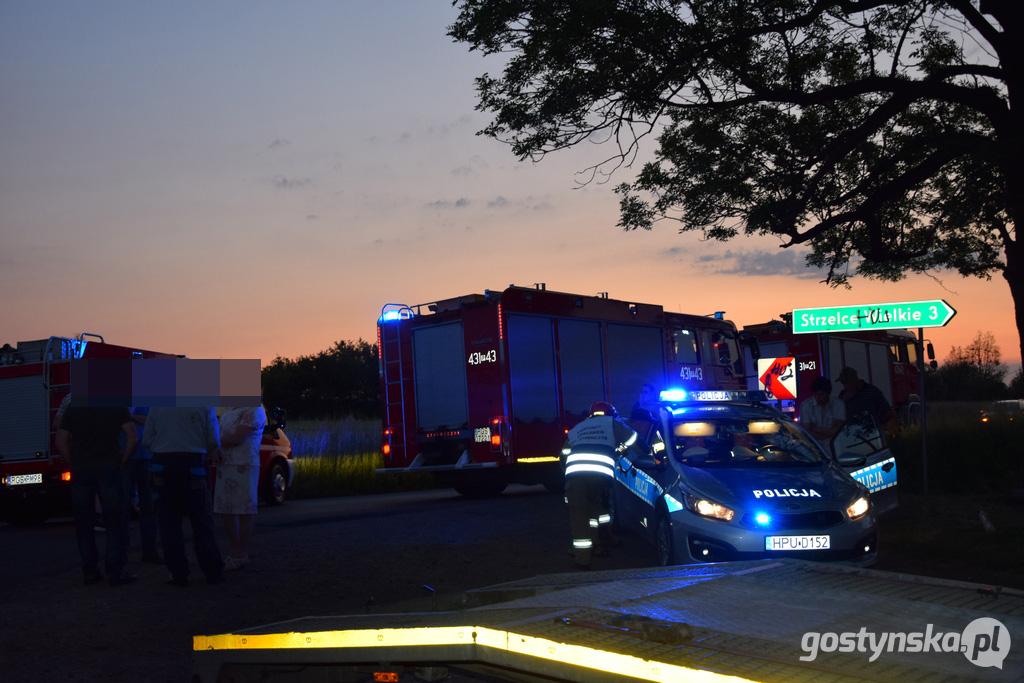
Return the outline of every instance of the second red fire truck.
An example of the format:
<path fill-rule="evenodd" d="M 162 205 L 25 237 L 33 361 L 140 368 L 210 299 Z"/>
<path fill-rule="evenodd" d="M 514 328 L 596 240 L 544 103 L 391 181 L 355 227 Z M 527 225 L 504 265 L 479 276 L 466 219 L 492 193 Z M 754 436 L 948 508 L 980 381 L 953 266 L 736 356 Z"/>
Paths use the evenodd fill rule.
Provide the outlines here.
<path fill-rule="evenodd" d="M 854 367 L 859 378 L 878 387 L 905 423 L 917 419 L 920 411 L 921 354 L 920 343 L 912 332 L 899 329 L 853 332 L 794 334 L 787 314 L 782 319 L 743 327 L 744 332 L 756 339 L 761 357 L 756 378 L 752 373 L 748 389 L 766 389 L 765 379 L 775 383 L 779 390 L 772 392 L 781 403 L 784 411 L 799 415 L 799 403 L 812 396 L 811 383 L 820 375 L 833 381 L 833 396 L 843 388 L 835 384 L 842 367 Z M 929 358 L 934 358 L 934 352 L 928 343 L 926 348 Z"/>
<path fill-rule="evenodd" d="M 384 473 L 430 472 L 441 486 L 449 486 L 466 495 L 494 495 L 509 483 L 544 484 L 553 490 L 561 486 L 560 450 L 567 430 L 586 417 L 594 400 L 610 401 L 627 417 L 645 383 L 655 388 L 744 389 L 746 380 L 740 332 L 720 314 L 705 316 L 668 312 L 658 305 L 551 291 L 539 284 L 531 288 L 517 286 L 413 306 L 387 304 L 377 324 L 383 418 Z"/>
<path fill-rule="evenodd" d="M 67 464 L 56 457 L 54 421 L 58 407 L 70 390 L 72 359 L 173 359 L 176 355 L 105 343 L 101 336 L 86 333 L 74 338 L 55 336 L 46 339 L 20 342 L 15 346 L 7 344 L 0 348 L 0 520 L 18 524 L 38 523 L 50 517 L 71 514 L 70 487 L 71 473 Z M 283 411 L 267 411 L 270 423 L 265 431 L 261 445 L 260 493 L 268 505 L 282 504 L 294 476 L 294 465 L 290 443 L 283 430 Z"/>

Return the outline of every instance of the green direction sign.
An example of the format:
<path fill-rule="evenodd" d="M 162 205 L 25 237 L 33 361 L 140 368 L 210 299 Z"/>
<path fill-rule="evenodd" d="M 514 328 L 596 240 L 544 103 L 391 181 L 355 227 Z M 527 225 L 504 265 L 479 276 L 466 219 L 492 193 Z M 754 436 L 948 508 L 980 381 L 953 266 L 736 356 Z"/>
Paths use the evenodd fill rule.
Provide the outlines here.
<path fill-rule="evenodd" d="M 814 333 L 933 327 L 944 327 L 957 312 L 944 300 L 917 301 L 832 307 L 793 309 L 793 333 Z"/>

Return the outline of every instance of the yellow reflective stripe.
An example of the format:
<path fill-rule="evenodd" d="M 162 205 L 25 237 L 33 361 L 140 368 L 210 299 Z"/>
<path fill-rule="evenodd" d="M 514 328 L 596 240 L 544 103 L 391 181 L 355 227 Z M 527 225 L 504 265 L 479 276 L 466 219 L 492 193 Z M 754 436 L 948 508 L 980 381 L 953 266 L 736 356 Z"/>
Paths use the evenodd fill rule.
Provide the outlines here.
<path fill-rule="evenodd" d="M 513 653 L 537 660 L 551 661 L 636 679 L 666 683 L 683 680 L 704 683 L 723 681 L 747 681 L 751 679 L 668 663 L 544 638 L 518 634 L 513 631 L 468 625 L 459 626 L 355 630 L 269 634 L 193 636 L 193 648 L 199 658 L 207 650 L 250 650 L 281 649 L 362 648 L 408 646 L 473 645 L 483 648 L 480 654 L 483 661 L 488 661 L 487 654 L 490 650 Z"/>

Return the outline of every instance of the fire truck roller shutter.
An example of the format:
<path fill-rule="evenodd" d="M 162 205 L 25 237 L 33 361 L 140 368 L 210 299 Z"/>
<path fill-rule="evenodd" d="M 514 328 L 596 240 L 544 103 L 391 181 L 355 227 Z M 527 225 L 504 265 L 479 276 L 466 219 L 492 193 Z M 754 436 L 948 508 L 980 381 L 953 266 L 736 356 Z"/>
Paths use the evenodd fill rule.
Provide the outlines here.
<path fill-rule="evenodd" d="M 553 330 L 552 318 L 523 315 L 508 314 L 508 329 L 509 365 L 515 420 L 519 422 L 555 422 L 559 418 L 557 400 Z"/>
<path fill-rule="evenodd" d="M 597 322 L 566 319 L 559 319 L 558 327 L 563 403 L 563 412 L 579 417 L 586 416 L 595 397 L 605 396 L 603 358 L 600 326 Z"/>
<path fill-rule="evenodd" d="M 665 379 L 664 341 L 662 328 L 636 325 L 608 324 L 606 332 L 608 347 L 610 394 L 607 398 L 614 404 L 627 407 L 632 405 L 644 383 L 651 383 L 657 386 L 664 383 Z"/>
<path fill-rule="evenodd" d="M 468 406 L 464 336 L 462 323 L 460 321 L 440 325 L 413 329 L 412 339 L 414 359 L 417 424 L 421 430 L 431 431 L 443 426 L 449 429 L 457 429 L 468 425 Z"/>
<path fill-rule="evenodd" d="M 0 379 L 0 414 L 4 418 L 5 427 L 0 447 L 5 461 L 34 460 L 37 453 L 47 453 L 49 449 L 49 417 L 48 394 L 41 375 L 37 374 L 31 376 L 6 378 Z"/>

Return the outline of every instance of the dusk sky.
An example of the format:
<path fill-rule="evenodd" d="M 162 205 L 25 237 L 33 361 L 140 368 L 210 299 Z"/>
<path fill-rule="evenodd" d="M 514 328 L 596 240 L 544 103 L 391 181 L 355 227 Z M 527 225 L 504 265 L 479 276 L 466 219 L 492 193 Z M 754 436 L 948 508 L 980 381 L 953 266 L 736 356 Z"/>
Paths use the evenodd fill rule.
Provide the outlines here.
<path fill-rule="evenodd" d="M 990 282 L 943 272 L 889 284 L 854 278 L 852 290 L 833 290 L 804 265 L 802 252 L 763 238 L 708 243 L 663 221 L 650 233 L 626 233 L 616 227 L 619 207 L 611 186 L 632 179 L 632 170 L 623 168 L 607 182 L 580 186 L 578 172 L 612 154 L 611 146 L 590 145 L 552 155 L 538 164 L 518 162 L 506 145 L 475 134 L 488 120 L 475 109 L 474 77 L 502 67 L 446 37 L 456 11 L 447 0 L 376 0 L 260 2 L 68 2 L 0 0 L 0 287 L 3 292 L 0 344 L 85 332 L 103 335 L 108 342 L 204 358 L 291 358 L 320 352 L 339 340 L 375 340 L 375 321 L 385 303 L 417 304 L 514 284 L 621 298 L 699 315 L 722 311 L 739 326 L 767 321 L 795 308 L 945 298 L 959 313 L 946 328 L 927 330 L 940 359 L 984 330 L 994 334 L 1007 364 L 1021 361 L 1009 289 L 998 273 Z"/>

